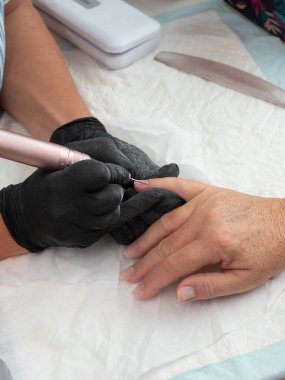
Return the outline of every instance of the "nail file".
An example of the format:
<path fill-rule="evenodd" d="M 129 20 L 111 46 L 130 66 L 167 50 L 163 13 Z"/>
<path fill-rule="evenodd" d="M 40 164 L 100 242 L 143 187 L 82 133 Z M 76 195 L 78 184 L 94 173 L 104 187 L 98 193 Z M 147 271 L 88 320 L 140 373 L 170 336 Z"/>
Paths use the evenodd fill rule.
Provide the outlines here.
<path fill-rule="evenodd" d="M 184 54 L 169 52 L 160 52 L 154 59 L 167 65 L 175 68 L 186 73 L 191 74 L 226 87 L 230 88 L 245 94 L 262 100 L 269 103 L 285 108 L 285 91 L 281 88 L 274 85 L 269 82 L 242 70 L 233 67 L 228 65 L 207 59 Z"/>

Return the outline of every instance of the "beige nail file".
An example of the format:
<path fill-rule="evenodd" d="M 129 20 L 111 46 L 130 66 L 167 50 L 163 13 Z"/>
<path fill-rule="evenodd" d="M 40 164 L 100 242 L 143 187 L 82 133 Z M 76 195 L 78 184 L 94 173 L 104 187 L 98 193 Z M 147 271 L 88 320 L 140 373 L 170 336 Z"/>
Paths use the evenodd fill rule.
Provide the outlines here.
<path fill-rule="evenodd" d="M 278 106 L 285 108 L 285 91 L 279 87 L 272 84 L 265 80 L 246 72 L 228 65 L 207 59 L 197 57 L 178 53 L 168 52 L 161 52 L 154 58 L 156 60 L 186 73 L 194 75 L 240 92 Z"/>

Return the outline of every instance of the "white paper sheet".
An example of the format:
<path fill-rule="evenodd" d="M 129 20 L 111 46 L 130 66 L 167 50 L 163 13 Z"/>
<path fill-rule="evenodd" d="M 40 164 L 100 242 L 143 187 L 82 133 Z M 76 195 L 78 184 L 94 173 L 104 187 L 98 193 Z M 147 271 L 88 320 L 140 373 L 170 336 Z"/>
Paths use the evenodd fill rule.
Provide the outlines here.
<path fill-rule="evenodd" d="M 0 357 L 7 361 L 15 380 L 82 380 L 133 380 L 158 367 L 164 366 L 211 344 L 222 336 L 263 315 L 282 290 L 277 279 L 247 294 L 206 302 L 183 304 L 176 301 L 173 287 L 168 289 L 155 299 L 145 302 L 135 301 L 131 294 L 132 286 L 118 280 L 118 271 L 131 263 L 123 255 L 122 248 L 108 238 L 85 250 L 51 249 L 40 255 L 28 255 L 3 261 L 0 265 Z M 257 194 L 271 195 L 284 195 L 285 175 L 284 149 L 281 142 L 284 137 L 284 112 L 273 106 L 165 67 L 148 57 L 134 65 L 119 72 L 109 72 L 98 66 L 91 58 L 76 50 L 66 52 L 66 58 L 81 92 L 96 116 L 100 118 L 115 135 L 141 147 L 161 164 L 174 161 L 181 166 L 183 175 Z M 160 48 L 219 58 L 255 73 L 259 71 L 238 40 L 221 22 L 213 11 L 171 24 L 167 28 Z M 1 161 L 1 185 L 20 181 L 33 170 L 17 164 Z M 6 128 L 19 128 L 8 116 L 1 123 Z M 209 33 L 209 23 L 213 27 Z"/>

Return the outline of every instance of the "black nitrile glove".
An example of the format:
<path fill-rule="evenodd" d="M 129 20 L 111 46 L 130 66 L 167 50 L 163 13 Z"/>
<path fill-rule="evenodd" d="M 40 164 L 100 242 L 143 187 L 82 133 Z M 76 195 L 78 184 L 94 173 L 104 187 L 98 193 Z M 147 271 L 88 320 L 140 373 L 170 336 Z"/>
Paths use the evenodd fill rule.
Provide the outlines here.
<path fill-rule="evenodd" d="M 105 234 L 112 224 L 118 222 L 120 215 L 120 206 L 125 190 L 118 184 L 124 184 L 129 178 L 129 171 L 119 166 L 111 164 L 106 164 L 93 160 L 85 160 L 59 171 L 53 172 L 48 172 L 44 170 L 37 170 L 22 183 L 8 186 L 0 191 L 0 211 L 4 221 L 11 235 L 18 244 L 32 252 L 37 252 L 51 246 L 86 247 L 92 244 Z"/>
<path fill-rule="evenodd" d="M 78 119 L 64 125 L 53 132 L 50 141 L 57 144 L 64 145 L 89 155 L 93 158 L 99 161 L 117 164 L 124 167 L 131 172 L 132 178 L 141 179 L 164 177 L 177 177 L 179 173 L 177 164 L 171 164 L 160 167 L 153 162 L 142 150 L 131 144 L 129 144 L 109 134 L 101 122 L 93 117 Z"/>
<path fill-rule="evenodd" d="M 112 227 L 111 235 L 119 244 L 129 245 L 147 230 L 149 226 L 157 220 L 163 215 L 184 204 L 186 202 L 177 195 L 166 190 L 158 189 L 149 189 L 136 194 L 135 189 L 127 189 L 125 192 L 124 201 L 121 207 L 121 213 L 119 221 L 114 225 Z"/>
<path fill-rule="evenodd" d="M 92 157 L 103 162 L 110 162 L 124 167 L 129 170 L 133 178 L 140 179 L 168 177 L 177 177 L 179 173 L 177 164 L 171 164 L 160 167 L 153 162 L 143 151 L 133 145 L 127 143 L 109 134 L 101 123 L 95 118 L 89 117 L 75 120 L 57 129 L 53 134 L 51 138 L 51 142 L 63 145 L 90 155 Z M 112 235 L 118 243 L 128 244 L 143 233 L 150 225 L 165 213 L 181 205 L 183 201 L 174 194 L 161 190 L 159 194 L 160 200 L 153 206 L 153 197 L 157 199 L 157 193 L 152 194 L 153 190 L 149 190 L 147 194 L 123 205 L 125 210 L 129 207 L 136 209 L 136 212 L 127 212 L 124 219 L 125 224 L 116 230 Z M 132 197 L 138 197 L 137 192 L 128 190 L 124 198 L 124 201 Z M 127 219 L 126 215 L 132 215 L 132 218 Z M 143 215 L 139 216 L 141 212 Z"/>

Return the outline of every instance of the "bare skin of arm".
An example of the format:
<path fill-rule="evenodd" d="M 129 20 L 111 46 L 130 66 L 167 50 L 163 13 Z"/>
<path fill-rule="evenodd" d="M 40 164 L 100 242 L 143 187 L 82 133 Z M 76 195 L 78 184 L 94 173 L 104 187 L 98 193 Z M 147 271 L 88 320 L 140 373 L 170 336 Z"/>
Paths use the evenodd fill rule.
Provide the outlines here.
<path fill-rule="evenodd" d="M 0 214 L 0 236 L 1 240 L 0 249 L 0 260 L 23 254 L 28 252 L 26 249 L 20 246 L 14 241 L 9 233 L 3 220 Z"/>
<path fill-rule="evenodd" d="M 5 7 L 6 55 L 3 86 L 1 93 L 1 106 L 27 129 L 30 134 L 39 139 L 48 141 L 53 131 L 61 125 L 74 119 L 91 115 L 83 100 L 79 94 L 58 47 L 33 6 L 30 0 L 11 0 Z M 11 257 L 28 252 L 18 245 L 10 236 L 0 214 L 0 259 Z"/>
<path fill-rule="evenodd" d="M 71 76 L 65 64 L 61 53 L 53 38 L 42 21 L 30 0 L 11 0 L 5 7 L 6 55 L 3 86 L 1 94 L 1 106 L 26 128 L 31 135 L 37 138 L 48 141 L 53 131 L 61 125 L 74 119 L 91 115 L 78 92 Z"/>

